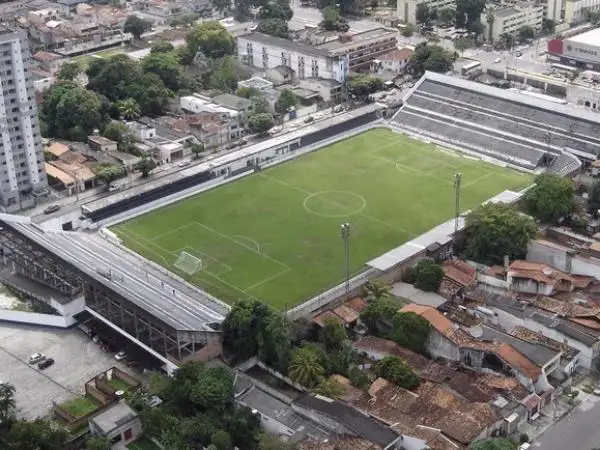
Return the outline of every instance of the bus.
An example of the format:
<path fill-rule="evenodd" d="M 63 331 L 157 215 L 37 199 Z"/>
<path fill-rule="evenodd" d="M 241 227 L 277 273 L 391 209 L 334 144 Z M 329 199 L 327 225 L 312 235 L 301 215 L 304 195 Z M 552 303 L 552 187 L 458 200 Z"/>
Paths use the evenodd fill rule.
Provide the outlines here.
<path fill-rule="evenodd" d="M 481 62 L 477 61 L 474 61 L 462 67 L 461 70 L 462 75 L 464 75 L 468 74 L 481 67 Z"/>
<path fill-rule="evenodd" d="M 551 69 L 564 73 L 575 73 L 578 69 L 575 67 L 560 64 L 554 63 L 552 64 L 551 65 Z"/>

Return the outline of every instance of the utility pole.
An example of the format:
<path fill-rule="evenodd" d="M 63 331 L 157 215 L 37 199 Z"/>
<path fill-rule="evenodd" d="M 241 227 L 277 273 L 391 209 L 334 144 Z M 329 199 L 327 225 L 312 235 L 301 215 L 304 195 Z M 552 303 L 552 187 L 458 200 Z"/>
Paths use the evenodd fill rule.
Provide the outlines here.
<path fill-rule="evenodd" d="M 344 242 L 345 266 L 345 295 L 347 300 L 349 296 L 350 287 L 349 283 L 350 277 L 349 252 L 349 246 L 350 228 L 351 228 L 349 223 L 343 223 L 341 226 L 341 236 Z"/>
<path fill-rule="evenodd" d="M 460 206 L 460 191 L 461 177 L 461 173 L 456 173 L 454 178 L 455 198 L 455 238 L 458 231 L 459 226 Z"/>

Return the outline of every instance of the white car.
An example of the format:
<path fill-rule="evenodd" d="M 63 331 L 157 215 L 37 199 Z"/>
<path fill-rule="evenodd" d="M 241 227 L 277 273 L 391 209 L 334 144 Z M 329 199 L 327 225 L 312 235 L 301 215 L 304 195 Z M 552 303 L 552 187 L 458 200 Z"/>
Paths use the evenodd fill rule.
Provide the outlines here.
<path fill-rule="evenodd" d="M 123 360 L 127 358 L 127 355 L 125 351 L 121 351 L 117 353 L 116 352 L 115 356 L 114 356 L 117 361 L 119 361 Z"/>
<path fill-rule="evenodd" d="M 29 364 L 35 364 L 42 361 L 46 358 L 44 354 L 37 352 L 39 353 L 35 353 L 29 356 Z"/>
<path fill-rule="evenodd" d="M 501 58 L 496 58 L 494 61 L 495 65 L 496 64 L 501 62 Z"/>

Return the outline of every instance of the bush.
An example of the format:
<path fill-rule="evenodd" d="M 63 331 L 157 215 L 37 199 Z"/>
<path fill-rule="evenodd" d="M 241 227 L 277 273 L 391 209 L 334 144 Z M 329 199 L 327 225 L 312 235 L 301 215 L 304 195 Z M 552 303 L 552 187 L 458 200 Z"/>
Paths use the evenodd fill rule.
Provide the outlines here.
<path fill-rule="evenodd" d="M 418 386 L 420 381 L 418 377 L 406 363 L 401 359 L 395 356 L 386 356 L 374 366 L 377 375 L 405 389 L 411 389 Z"/>
<path fill-rule="evenodd" d="M 414 269 L 415 279 L 414 286 L 425 291 L 436 292 L 438 289 L 444 276 L 444 272 L 441 266 L 433 261 L 432 259 L 423 259 L 417 263 Z"/>
<path fill-rule="evenodd" d="M 519 439 L 519 441 L 521 444 L 529 442 L 529 437 L 527 433 L 521 433 Z"/>

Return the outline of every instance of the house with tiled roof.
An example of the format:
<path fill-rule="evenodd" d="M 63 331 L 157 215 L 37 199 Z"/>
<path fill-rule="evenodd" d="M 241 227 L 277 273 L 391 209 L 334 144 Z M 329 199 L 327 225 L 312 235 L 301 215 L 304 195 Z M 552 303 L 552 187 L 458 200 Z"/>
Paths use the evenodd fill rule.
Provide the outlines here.
<path fill-rule="evenodd" d="M 575 280 L 570 275 L 547 264 L 530 261 L 518 260 L 511 263 L 506 274 L 507 280 L 511 291 L 532 294 L 551 295 L 557 292 L 572 292 L 575 288 Z"/>
<path fill-rule="evenodd" d="M 543 370 L 529 357 L 525 355 L 508 343 L 497 340 L 487 340 L 475 337 L 452 322 L 440 312 L 434 308 L 411 304 L 402 308 L 400 312 L 406 313 L 410 312 L 419 315 L 428 321 L 432 326 L 426 345 L 427 351 L 434 358 L 442 358 L 452 361 L 456 361 L 478 370 L 488 370 L 516 377 L 530 392 L 545 393 L 552 389 Z M 558 360 L 556 354 L 554 360 Z"/>

